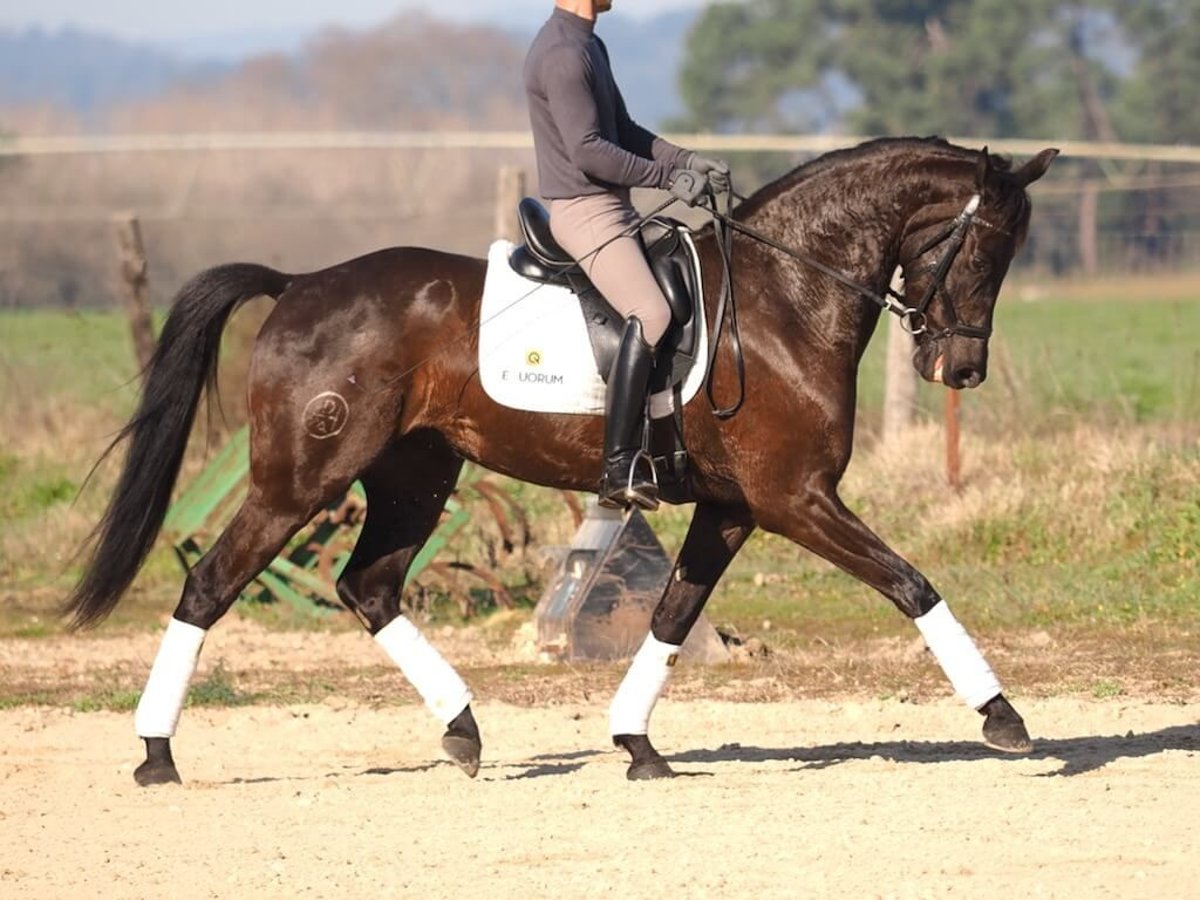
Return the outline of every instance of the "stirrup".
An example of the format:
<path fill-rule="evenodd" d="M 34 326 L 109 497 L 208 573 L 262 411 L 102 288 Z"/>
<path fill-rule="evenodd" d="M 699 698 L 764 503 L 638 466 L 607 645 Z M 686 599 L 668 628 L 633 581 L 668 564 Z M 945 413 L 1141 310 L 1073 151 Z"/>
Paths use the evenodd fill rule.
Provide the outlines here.
<path fill-rule="evenodd" d="M 607 489 L 607 470 L 598 493 L 598 504 L 604 508 L 628 510 L 634 506 L 646 511 L 652 511 L 659 508 L 657 471 L 652 457 L 644 449 L 639 449 L 630 458 L 627 477 L 623 488 L 618 486 L 616 490 Z M 636 477 L 638 462 L 644 460 L 649 469 L 651 479 L 647 482 L 637 482 Z"/>

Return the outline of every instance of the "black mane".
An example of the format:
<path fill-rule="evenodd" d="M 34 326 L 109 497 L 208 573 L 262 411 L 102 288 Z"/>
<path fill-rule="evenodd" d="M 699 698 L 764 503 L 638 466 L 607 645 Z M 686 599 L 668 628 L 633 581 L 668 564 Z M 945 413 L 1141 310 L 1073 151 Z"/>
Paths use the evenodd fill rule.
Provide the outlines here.
<path fill-rule="evenodd" d="M 868 140 L 854 146 L 830 151 L 802 163 L 787 173 L 758 189 L 738 207 L 739 216 L 749 214 L 803 182 L 837 168 L 875 158 L 896 156 L 906 153 L 922 157 L 931 157 L 962 162 L 975 162 L 981 151 L 959 146 L 937 136 L 924 137 L 902 137 L 883 137 Z M 1009 170 L 1012 164 L 1005 158 L 991 156 L 993 168 L 1003 171 Z"/>

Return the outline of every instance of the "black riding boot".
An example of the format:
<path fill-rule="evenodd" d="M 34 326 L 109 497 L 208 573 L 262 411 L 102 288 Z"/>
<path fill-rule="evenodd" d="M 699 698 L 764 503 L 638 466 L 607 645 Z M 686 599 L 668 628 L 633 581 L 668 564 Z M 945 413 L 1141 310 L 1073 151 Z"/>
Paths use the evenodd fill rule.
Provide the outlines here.
<path fill-rule="evenodd" d="M 637 317 L 629 317 L 607 381 L 604 462 L 604 469 L 598 493 L 600 506 L 625 509 L 634 504 L 648 511 L 658 508 L 658 493 L 649 458 L 641 454 L 648 384 L 653 366 L 654 350 L 644 339 L 642 324 Z"/>

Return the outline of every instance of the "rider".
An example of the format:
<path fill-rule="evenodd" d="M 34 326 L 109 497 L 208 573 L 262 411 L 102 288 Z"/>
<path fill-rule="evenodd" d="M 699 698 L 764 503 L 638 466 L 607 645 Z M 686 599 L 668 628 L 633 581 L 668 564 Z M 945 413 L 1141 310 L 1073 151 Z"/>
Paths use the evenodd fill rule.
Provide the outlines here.
<path fill-rule="evenodd" d="M 652 480 L 634 467 L 643 431 L 647 389 L 654 359 L 654 349 L 670 324 L 670 308 L 652 273 L 637 233 L 624 233 L 640 219 L 630 201 L 630 187 L 667 189 L 679 171 L 689 168 L 718 192 L 729 188 L 728 165 L 673 145 L 632 121 L 612 73 L 605 45 L 594 32 L 596 16 L 612 8 L 612 0 L 556 0 L 553 12 L 534 39 L 525 61 L 524 76 L 537 161 L 540 194 L 549 201 L 550 230 L 557 243 L 578 261 L 595 287 L 626 320 L 622 339 L 607 381 L 603 474 L 598 491 L 600 504 L 610 508 L 657 508 L 657 490 Z"/>

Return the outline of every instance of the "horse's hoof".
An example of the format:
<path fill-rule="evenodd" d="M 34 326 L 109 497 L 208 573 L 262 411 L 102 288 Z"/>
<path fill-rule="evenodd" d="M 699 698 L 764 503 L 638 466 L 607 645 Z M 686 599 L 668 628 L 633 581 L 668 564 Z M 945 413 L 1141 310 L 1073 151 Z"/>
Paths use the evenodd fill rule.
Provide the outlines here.
<path fill-rule="evenodd" d="M 631 763 L 627 771 L 627 779 L 631 781 L 650 780 L 675 777 L 675 774 L 666 761 L 654 748 L 646 735 L 624 735 L 613 735 L 613 743 L 630 753 Z"/>
<path fill-rule="evenodd" d="M 481 745 L 479 741 L 464 735 L 447 732 L 442 738 L 442 746 L 444 751 L 451 760 L 471 778 L 475 778 L 480 768 L 481 750 Z"/>
<path fill-rule="evenodd" d="M 140 786 L 149 786 L 163 784 L 182 784 L 181 780 L 173 760 L 169 738 L 143 738 L 146 751 L 146 759 L 134 772 L 135 782 Z"/>
<path fill-rule="evenodd" d="M 1002 695 L 998 695 L 979 710 L 986 717 L 983 726 L 983 737 L 985 745 L 1003 752 L 1017 754 L 1026 754 L 1032 751 L 1033 743 L 1022 718 Z"/>
<path fill-rule="evenodd" d="M 631 781 L 664 779 L 675 777 L 675 773 L 664 758 L 659 758 L 645 762 L 631 764 L 627 771 L 627 779 Z"/>
<path fill-rule="evenodd" d="M 141 787 L 173 783 L 181 785 L 182 782 L 177 770 L 173 763 L 156 760 L 146 760 L 135 770 L 134 775 L 135 782 Z"/>
<path fill-rule="evenodd" d="M 442 747 L 447 756 L 472 779 L 477 775 L 480 765 L 482 744 L 477 724 L 468 705 L 455 719 L 450 722 L 442 739 Z"/>

